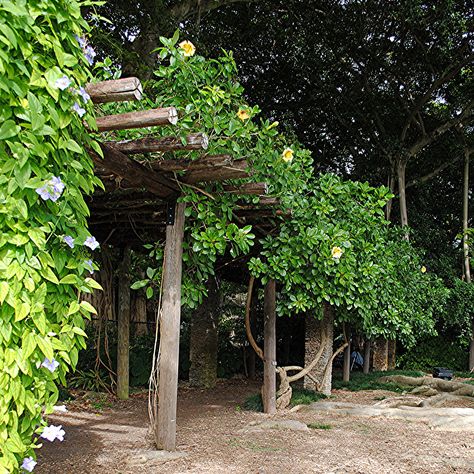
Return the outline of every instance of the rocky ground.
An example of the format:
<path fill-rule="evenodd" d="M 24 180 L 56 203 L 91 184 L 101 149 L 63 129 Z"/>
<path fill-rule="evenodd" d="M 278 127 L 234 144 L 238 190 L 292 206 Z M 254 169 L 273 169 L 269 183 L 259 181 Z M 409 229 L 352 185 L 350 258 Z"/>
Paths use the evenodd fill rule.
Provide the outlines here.
<path fill-rule="evenodd" d="M 34 473 L 45 474 L 173 473 L 257 473 L 261 474 L 336 473 L 418 473 L 474 473 L 474 435 L 470 426 L 453 431 L 432 425 L 425 419 L 372 416 L 317 405 L 291 411 L 287 410 L 274 416 L 242 410 L 244 399 L 259 391 L 259 384 L 242 380 L 219 381 L 218 388 L 211 390 L 192 389 L 184 385 L 180 387 L 178 406 L 178 452 L 170 456 L 153 450 L 148 431 L 147 394 L 143 392 L 134 395 L 127 402 L 119 402 L 104 396 L 83 398 L 68 405 L 69 413 L 52 415 L 50 422 L 63 425 L 66 432 L 65 441 L 45 444 L 38 452 L 38 464 Z M 360 407 L 373 405 L 398 395 L 382 391 L 350 392 L 338 389 L 328 402 L 333 403 L 349 403 Z M 461 407 L 474 409 L 473 403 L 465 402 Z"/>

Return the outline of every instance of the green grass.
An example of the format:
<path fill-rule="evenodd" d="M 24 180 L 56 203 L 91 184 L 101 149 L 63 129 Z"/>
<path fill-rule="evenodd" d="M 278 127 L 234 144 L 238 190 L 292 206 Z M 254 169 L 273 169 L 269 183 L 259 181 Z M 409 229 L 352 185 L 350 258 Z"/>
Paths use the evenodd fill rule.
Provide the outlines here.
<path fill-rule="evenodd" d="M 309 423 L 307 424 L 308 428 L 313 429 L 327 430 L 332 429 L 332 426 L 328 424 L 313 423 Z"/>
<path fill-rule="evenodd" d="M 458 378 L 468 378 L 472 379 L 473 382 L 474 380 L 474 372 L 460 372 L 456 371 L 455 373 L 454 371 L 454 376 Z M 466 383 L 471 383 L 471 381 L 470 381 Z"/>
<path fill-rule="evenodd" d="M 326 396 L 320 393 L 314 392 L 310 390 L 302 389 L 293 389 L 292 398 L 290 404 L 291 407 L 298 405 L 310 404 L 321 399 L 327 398 Z M 256 394 L 247 398 L 243 405 L 244 410 L 252 411 L 263 412 L 263 406 L 261 396 L 261 394 Z"/>
<path fill-rule="evenodd" d="M 343 389 L 352 391 L 371 390 L 386 390 L 396 392 L 402 392 L 406 390 L 410 390 L 414 387 L 407 387 L 391 382 L 384 383 L 377 381 L 380 377 L 392 375 L 403 375 L 413 377 L 422 377 L 425 373 L 418 371 L 409 371 L 395 370 L 397 371 L 376 372 L 372 372 L 366 375 L 361 372 L 352 372 L 351 377 L 349 382 L 342 382 L 342 372 L 337 372 L 333 373 L 332 389 Z"/>

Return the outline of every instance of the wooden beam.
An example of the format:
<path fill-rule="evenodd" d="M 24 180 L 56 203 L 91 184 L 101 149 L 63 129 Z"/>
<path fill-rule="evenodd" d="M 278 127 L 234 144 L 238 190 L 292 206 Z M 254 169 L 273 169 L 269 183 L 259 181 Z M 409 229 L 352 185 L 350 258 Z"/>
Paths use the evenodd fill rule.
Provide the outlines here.
<path fill-rule="evenodd" d="M 142 96 L 142 86 L 139 79 L 134 77 L 115 80 L 109 80 L 96 83 L 88 83 L 85 88 L 87 93 L 89 94 L 93 103 L 101 103 L 127 101 L 141 100 Z"/>
<path fill-rule="evenodd" d="M 174 194 L 179 190 L 178 185 L 165 177 L 160 175 L 152 170 L 148 169 L 139 163 L 131 159 L 117 150 L 104 144 L 100 144 L 104 157 L 100 157 L 90 149 L 89 152 L 94 162 L 95 166 L 102 168 L 124 179 L 129 183 L 131 187 L 140 188 L 145 188 L 150 192 L 162 198 L 168 198 Z"/>
<path fill-rule="evenodd" d="M 268 193 L 268 187 L 266 183 L 259 182 L 257 183 L 245 183 L 241 185 L 237 186 L 229 185 L 224 185 L 224 192 L 228 193 L 246 195 L 264 195 Z"/>
<path fill-rule="evenodd" d="M 157 171 L 167 172 L 196 171 L 210 169 L 225 166 L 231 166 L 234 161 L 230 155 L 208 155 L 195 160 L 177 159 L 158 160 L 149 162 L 150 167 Z"/>
<path fill-rule="evenodd" d="M 156 152 L 195 150 L 204 150 L 208 148 L 209 141 L 207 135 L 203 133 L 188 134 L 184 145 L 179 137 L 165 137 L 161 138 L 147 137 L 139 139 L 115 142 L 106 142 L 107 145 L 113 146 L 123 153 L 126 154 L 134 154 Z"/>
<path fill-rule="evenodd" d="M 184 183 L 193 184 L 201 182 L 210 182 L 223 181 L 231 179 L 245 178 L 251 176 L 247 170 L 248 166 L 246 160 L 238 160 L 228 165 L 207 169 L 200 169 L 188 171 L 186 173 L 180 180 Z"/>
<path fill-rule="evenodd" d="M 117 320 L 118 324 L 117 341 L 117 398 L 124 400 L 129 398 L 129 345 L 130 321 L 130 247 L 125 247 L 123 254 L 123 258 L 119 268 L 118 308 Z"/>
<path fill-rule="evenodd" d="M 164 253 L 163 278 L 162 285 L 162 307 L 160 321 L 160 345 L 161 351 L 159 363 L 159 380 L 157 417 L 155 427 L 155 439 L 157 448 L 173 452 L 176 448 L 176 417 L 180 328 L 181 296 L 182 260 L 182 246 L 184 233 L 185 211 L 185 203 L 176 204 L 174 225 L 168 225 L 166 229 L 166 241 Z"/>
<path fill-rule="evenodd" d="M 158 108 L 149 110 L 132 112 L 120 114 L 98 117 L 96 121 L 99 132 L 114 130 L 141 128 L 153 126 L 174 125 L 178 122 L 178 117 L 177 110 L 173 107 L 169 107 L 165 108 Z"/>
<path fill-rule="evenodd" d="M 269 280 L 264 289 L 264 381 L 262 394 L 264 413 L 272 414 L 276 412 L 276 289 L 275 280 Z"/>

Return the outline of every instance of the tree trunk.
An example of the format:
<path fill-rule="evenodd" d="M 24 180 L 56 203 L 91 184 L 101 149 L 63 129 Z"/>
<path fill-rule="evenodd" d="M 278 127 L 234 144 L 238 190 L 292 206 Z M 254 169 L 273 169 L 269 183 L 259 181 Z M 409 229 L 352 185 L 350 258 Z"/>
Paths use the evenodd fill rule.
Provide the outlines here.
<path fill-rule="evenodd" d="M 333 309 L 329 304 L 324 303 L 322 311 L 322 319 L 319 320 L 313 316 L 307 315 L 305 319 L 306 328 L 305 341 L 305 365 L 309 365 L 314 359 L 321 345 L 322 335 L 322 330 L 327 333 L 328 341 L 319 361 L 311 372 L 311 376 L 321 384 L 321 393 L 329 396 L 331 393 L 332 371 L 332 367 L 328 367 L 327 375 L 323 382 L 324 373 L 333 353 L 333 330 L 334 318 Z M 308 377 L 304 377 L 304 388 L 311 390 L 318 391 L 314 381 Z"/>
<path fill-rule="evenodd" d="M 371 347 L 371 341 L 366 339 L 364 349 L 364 357 L 363 372 L 364 374 L 368 374 L 370 370 Z"/>
<path fill-rule="evenodd" d="M 351 333 L 349 327 L 347 330 L 347 340 L 348 344 L 344 350 L 343 367 L 343 382 L 349 382 L 350 378 L 351 352 Z"/>
<path fill-rule="evenodd" d="M 264 381 L 262 393 L 262 397 L 264 413 L 273 414 L 276 412 L 276 326 L 276 297 L 275 280 L 269 280 L 265 287 L 264 294 Z"/>
<path fill-rule="evenodd" d="M 408 226 L 407 203 L 406 202 L 406 160 L 400 159 L 397 164 L 398 188 L 399 194 L 400 216 L 400 221 L 402 227 Z M 406 235 L 407 240 L 409 235 Z"/>
<path fill-rule="evenodd" d="M 218 317 L 219 297 L 216 279 L 212 276 L 206 284 L 208 295 L 194 313 L 191 320 L 190 345 L 190 359 L 189 380 L 191 386 L 203 388 L 212 388 L 216 386 L 217 376 L 218 322 Z"/>
<path fill-rule="evenodd" d="M 117 352 L 117 396 L 121 399 L 128 399 L 129 395 L 129 346 L 130 324 L 130 248 L 128 247 L 123 250 L 123 258 L 119 268 L 118 303 L 118 313 L 117 317 L 118 321 Z"/>
<path fill-rule="evenodd" d="M 388 341 L 383 338 L 379 338 L 374 341 L 373 350 L 373 371 L 388 371 Z"/>
<path fill-rule="evenodd" d="M 135 324 L 135 336 L 143 336 L 148 334 L 147 319 L 146 297 L 143 292 L 139 290 L 135 295 L 133 310 L 133 321 Z"/>
<path fill-rule="evenodd" d="M 395 192 L 395 182 L 396 184 L 395 174 L 393 169 L 393 165 L 391 165 L 391 168 L 389 174 L 388 182 L 388 186 L 392 194 L 396 193 Z M 390 198 L 387 202 L 385 208 L 385 220 L 390 221 L 392 206 L 393 202 L 393 198 Z"/>
<path fill-rule="evenodd" d="M 468 237 L 467 233 L 469 226 L 469 168 L 470 150 L 466 148 L 465 150 L 463 188 L 463 242 L 464 264 L 464 268 L 465 280 L 467 283 L 471 283 L 469 248 Z M 474 370 L 474 318 L 471 322 L 471 338 L 469 352 L 469 370 Z"/>
<path fill-rule="evenodd" d="M 388 370 L 394 370 L 396 367 L 396 340 L 390 340 L 388 341 L 387 342 L 387 366 Z"/>

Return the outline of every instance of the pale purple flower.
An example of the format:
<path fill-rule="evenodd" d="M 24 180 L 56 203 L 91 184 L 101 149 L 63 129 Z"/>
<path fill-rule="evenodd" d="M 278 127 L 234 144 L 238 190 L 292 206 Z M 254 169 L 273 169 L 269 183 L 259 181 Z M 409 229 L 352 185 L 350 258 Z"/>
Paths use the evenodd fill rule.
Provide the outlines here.
<path fill-rule="evenodd" d="M 84 243 L 84 245 L 88 247 L 92 250 L 95 250 L 98 246 L 99 248 L 99 244 L 95 237 L 91 236 L 87 237 Z"/>
<path fill-rule="evenodd" d="M 60 441 L 64 440 L 65 431 L 62 429 L 62 425 L 57 426 L 53 425 L 52 425 L 45 427 L 43 431 L 40 436 L 41 437 L 48 440 L 48 441 L 53 442 L 56 438 Z"/>
<path fill-rule="evenodd" d="M 65 405 L 60 405 L 56 406 L 53 406 L 53 411 L 56 412 L 63 413 L 67 413 L 68 411 Z"/>
<path fill-rule="evenodd" d="M 23 459 L 23 462 L 21 466 L 22 469 L 28 472 L 32 472 L 34 469 L 37 463 L 33 458 L 33 457 L 30 456 Z"/>
<path fill-rule="evenodd" d="M 90 96 L 87 92 L 84 87 L 80 87 L 78 91 L 77 90 L 77 94 L 81 96 L 84 102 L 86 103 L 90 100 Z"/>
<path fill-rule="evenodd" d="M 43 362 L 42 361 L 41 366 L 47 369 L 52 373 L 58 368 L 60 364 L 53 358 L 51 361 L 47 358 L 45 358 Z"/>
<path fill-rule="evenodd" d="M 79 116 L 79 117 L 83 117 L 86 112 L 86 110 L 80 106 L 77 102 L 75 102 L 72 108 Z"/>
<path fill-rule="evenodd" d="M 40 196 L 43 200 L 47 200 L 51 199 L 52 201 L 52 196 L 47 189 L 46 185 L 42 187 L 38 188 L 37 187 L 36 191 Z"/>
<path fill-rule="evenodd" d="M 36 191 L 40 196 L 44 200 L 50 200 L 54 202 L 58 200 L 65 188 L 65 184 L 61 181 L 62 180 L 58 177 L 53 176 L 45 185 L 41 187 L 36 189 Z"/>
<path fill-rule="evenodd" d="M 74 248 L 74 241 L 73 237 L 67 235 L 63 237 L 63 241 L 71 248 Z"/>
<path fill-rule="evenodd" d="M 86 47 L 87 43 L 86 39 L 82 37 L 79 37 L 76 33 L 74 36 L 78 43 L 81 48 L 84 49 Z"/>
<path fill-rule="evenodd" d="M 56 88 L 63 90 L 67 89 L 71 83 L 71 80 L 66 76 L 64 76 L 56 80 L 55 85 Z"/>
<path fill-rule="evenodd" d="M 92 260 L 89 259 L 84 261 L 85 266 L 86 266 L 91 274 L 93 274 L 94 273 L 93 264 Z"/>
<path fill-rule="evenodd" d="M 91 66 L 94 62 L 94 58 L 96 55 L 96 53 L 94 49 L 89 45 L 87 45 L 84 49 L 83 47 L 84 54 L 86 59 Z"/>

